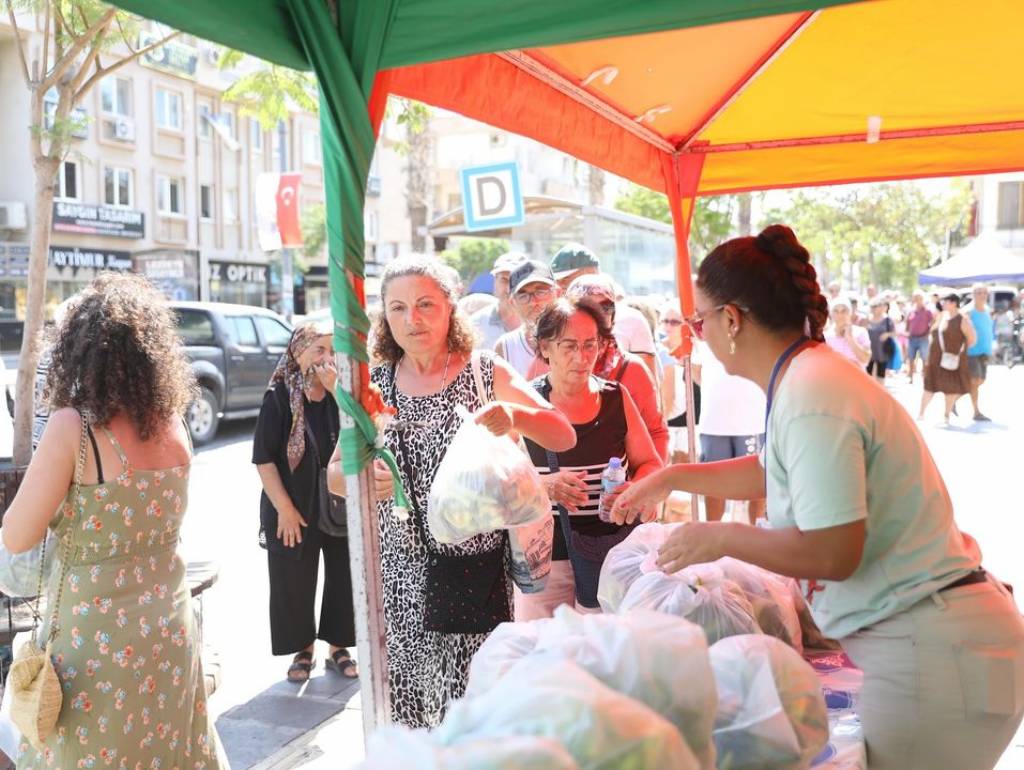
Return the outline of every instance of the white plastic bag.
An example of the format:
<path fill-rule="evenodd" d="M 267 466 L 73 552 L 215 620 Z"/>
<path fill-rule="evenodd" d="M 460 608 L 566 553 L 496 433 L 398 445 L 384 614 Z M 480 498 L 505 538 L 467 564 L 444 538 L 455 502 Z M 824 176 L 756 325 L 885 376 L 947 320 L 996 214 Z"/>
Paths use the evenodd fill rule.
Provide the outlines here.
<path fill-rule="evenodd" d="M 539 593 L 545 589 L 551 568 L 551 559 L 553 544 L 554 520 L 553 516 L 547 516 L 537 522 L 509 529 L 508 534 L 511 558 L 511 577 L 518 588 L 525 594 Z"/>
<path fill-rule="evenodd" d="M 434 734 L 445 746 L 458 746 L 466 742 L 516 735 L 544 737 L 558 740 L 572 756 L 581 770 L 698 770 L 697 760 L 676 728 L 650 708 L 609 688 L 571 662 L 560 659 L 517 666 L 513 675 L 503 677 L 487 692 L 455 702 Z"/>
<path fill-rule="evenodd" d="M 711 735 L 717 698 L 703 631 L 693 623 L 661 613 L 639 610 L 623 614 L 582 614 L 562 605 L 552 618 L 528 623 L 501 624 L 474 656 L 470 669 L 467 697 L 474 697 L 487 692 L 503 677 L 517 678 L 524 669 L 570 660 L 611 689 L 643 703 L 672 723 L 682 734 L 703 770 L 714 769 L 714 749 Z"/>
<path fill-rule="evenodd" d="M 0 590 L 8 596 L 21 598 L 37 596 L 39 590 L 40 564 L 42 557 L 42 543 L 26 551 L 18 554 L 11 553 L 0 544 Z M 46 585 L 58 547 L 58 543 L 47 530 L 45 545 L 45 561 L 43 569 L 43 585 Z"/>
<path fill-rule="evenodd" d="M 526 454 L 508 437 L 499 437 L 476 423 L 461 405 L 457 410 L 464 420 L 452 440 L 435 476 L 428 499 L 427 520 L 432 536 L 440 543 L 457 543 L 486 532 L 535 523 L 544 517 L 551 517 L 550 503 L 539 474 Z"/>
<path fill-rule="evenodd" d="M 827 711 L 819 680 L 813 669 L 797 652 L 780 640 L 762 635 L 734 636 L 717 643 L 710 648 L 711 663 L 717 683 L 719 703 L 714 736 L 720 766 L 736 770 L 805 770 L 827 743 L 829 735 Z"/>
<path fill-rule="evenodd" d="M 443 746 L 430 732 L 399 727 L 381 727 L 370 737 L 365 761 L 359 766 L 361 770 L 578 770 L 578 765 L 557 740 L 531 736 L 512 736 L 468 741 L 452 746 Z"/>
<path fill-rule="evenodd" d="M 632 583 L 643 574 L 652 571 L 658 550 L 673 531 L 682 524 L 647 523 L 636 527 L 628 537 L 609 551 L 602 566 L 599 580 L 598 599 L 604 612 L 616 612 L 622 600 Z"/>
<path fill-rule="evenodd" d="M 659 572 L 653 572 L 642 576 L 632 583 L 619 608 L 620 613 L 636 608 L 648 609 L 684 618 L 700 626 L 704 631 L 709 645 L 723 638 L 734 635 L 760 633 L 760 629 L 754 619 L 751 604 L 741 589 L 733 581 L 721 580 L 708 584 L 692 583 L 679 573 L 669 575 Z"/>
<path fill-rule="evenodd" d="M 751 604 L 755 620 L 762 632 L 780 639 L 794 647 L 798 652 L 802 651 L 802 640 L 801 627 L 793 596 L 792 586 L 796 581 L 783 577 L 754 565 L 729 557 L 725 557 L 712 563 L 693 565 L 680 571 L 679 575 L 687 579 L 698 578 L 706 584 L 728 579 L 740 587 Z"/>

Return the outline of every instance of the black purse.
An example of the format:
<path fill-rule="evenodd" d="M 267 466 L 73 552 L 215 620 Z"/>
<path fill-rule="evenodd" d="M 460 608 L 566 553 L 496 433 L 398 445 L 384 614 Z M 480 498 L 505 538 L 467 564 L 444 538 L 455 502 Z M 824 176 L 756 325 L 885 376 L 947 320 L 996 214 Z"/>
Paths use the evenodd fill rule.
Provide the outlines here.
<path fill-rule="evenodd" d="M 322 467 L 318 445 L 307 420 L 305 424 L 306 446 L 312 448 L 317 469 L 316 480 L 317 490 L 314 498 L 317 502 L 317 527 L 323 534 L 333 537 L 347 537 L 348 533 L 347 520 L 347 506 L 345 498 L 332 494 L 329 489 L 326 468 Z"/>
<path fill-rule="evenodd" d="M 489 633 L 501 623 L 512 619 L 506 575 L 507 533 L 502 532 L 502 543 L 493 549 L 477 554 L 445 554 L 434 551 L 423 523 L 423 517 L 416 507 L 411 485 L 413 477 L 403 434 L 399 429 L 398 439 L 402 465 L 408 486 L 411 518 L 428 553 L 425 593 L 423 605 L 423 628 L 427 631 L 450 634 L 476 634 Z"/>
<path fill-rule="evenodd" d="M 572 530 L 568 511 L 559 503 L 559 519 L 574 577 L 576 603 L 588 609 L 599 609 L 598 592 L 600 572 L 609 551 L 627 538 L 638 524 L 623 525 L 618 531 L 604 535 L 584 535 Z M 556 475 L 560 469 L 556 452 L 546 451 L 550 471 Z"/>

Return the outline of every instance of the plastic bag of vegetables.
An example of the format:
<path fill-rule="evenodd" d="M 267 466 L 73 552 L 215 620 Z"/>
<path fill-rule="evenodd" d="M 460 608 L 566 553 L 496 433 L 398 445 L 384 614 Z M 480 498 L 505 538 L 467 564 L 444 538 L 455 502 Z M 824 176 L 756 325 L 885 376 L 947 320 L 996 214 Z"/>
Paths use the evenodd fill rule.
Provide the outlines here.
<path fill-rule="evenodd" d="M 715 675 L 719 699 L 714 734 L 719 766 L 739 770 L 805 770 L 825 746 L 829 736 L 827 711 L 819 680 L 812 667 L 792 648 L 780 640 L 762 634 L 747 636 L 733 636 L 714 644 L 710 649 L 711 664 Z"/>
<path fill-rule="evenodd" d="M 524 669 L 544 665 L 549 661 L 571 661 L 615 691 L 640 701 L 667 719 L 680 731 L 703 770 L 714 769 L 714 747 L 711 735 L 717 699 L 704 633 L 698 626 L 683 619 L 644 610 L 620 614 L 580 614 L 566 605 L 556 610 L 553 618 L 523 623 L 507 623 L 498 627 L 476 653 L 470 667 L 467 697 L 475 697 L 488 691 L 504 677 L 517 678 Z"/>
<path fill-rule="evenodd" d="M 760 633 L 750 602 L 737 584 L 727 580 L 717 580 L 706 584 L 699 580 L 685 577 L 682 573 L 668 574 L 660 572 L 651 572 L 638 578 L 628 590 L 619 607 L 620 613 L 636 608 L 648 609 L 684 618 L 700 626 L 704 631 L 710 645 L 721 639 L 733 635 Z"/>
<path fill-rule="evenodd" d="M 697 760 L 677 729 L 663 717 L 642 703 L 612 690 L 571 661 L 558 658 L 538 661 L 533 665 L 517 665 L 512 675 L 502 677 L 489 691 L 454 702 L 442 724 L 432 732 L 444 746 L 458 746 L 467 742 L 518 735 L 550 738 L 560 742 L 582 770 L 698 770 Z"/>
<path fill-rule="evenodd" d="M 464 408 L 458 407 L 458 411 L 464 419 L 439 466 L 428 497 L 427 520 L 432 535 L 439 543 L 458 543 L 481 533 L 531 524 L 551 515 L 550 503 L 540 477 L 527 455 L 511 438 L 496 436 L 475 422 Z"/>
<path fill-rule="evenodd" d="M 393 726 L 380 728 L 370 736 L 366 758 L 359 770 L 578 770 L 578 765 L 557 740 L 531 736 L 512 736 L 468 741 L 452 746 L 443 746 L 430 732 Z"/>
<path fill-rule="evenodd" d="M 662 524 L 653 522 L 637 526 L 628 537 L 609 551 L 602 566 L 599 580 L 598 599 L 604 612 L 616 612 L 627 591 L 636 579 L 656 569 L 653 565 L 660 547 L 674 530 L 683 524 Z"/>

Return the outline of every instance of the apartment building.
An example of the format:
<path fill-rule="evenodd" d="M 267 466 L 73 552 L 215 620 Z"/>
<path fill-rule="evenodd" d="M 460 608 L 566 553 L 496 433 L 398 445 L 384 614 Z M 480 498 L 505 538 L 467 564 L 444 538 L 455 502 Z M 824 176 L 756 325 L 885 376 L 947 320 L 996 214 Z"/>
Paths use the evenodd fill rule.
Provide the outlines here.
<path fill-rule="evenodd" d="M 984 233 L 993 233 L 1000 244 L 1019 256 L 1024 257 L 1024 172 L 988 175 L 977 179 L 973 185 L 978 205 L 978 231 Z"/>

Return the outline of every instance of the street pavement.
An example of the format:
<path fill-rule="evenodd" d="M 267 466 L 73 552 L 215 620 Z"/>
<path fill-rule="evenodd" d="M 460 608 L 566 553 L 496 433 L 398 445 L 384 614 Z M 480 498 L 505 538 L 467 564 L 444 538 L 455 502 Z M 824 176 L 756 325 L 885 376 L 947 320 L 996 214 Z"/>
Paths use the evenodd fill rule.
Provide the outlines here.
<path fill-rule="evenodd" d="M 226 423 L 217 441 L 199 452 L 194 462 L 189 515 L 183 533 L 183 546 L 188 559 L 214 559 L 220 563 L 220 581 L 204 595 L 204 643 L 218 654 L 221 666 L 219 687 L 209 704 L 233 769 L 350 768 L 363 757 L 362 725 L 357 686 L 322 669 L 323 650 L 317 650 L 320 663 L 310 684 L 301 688 L 283 681 L 288 659 L 271 657 L 267 616 L 268 594 L 265 554 L 257 545 L 259 481 L 250 459 L 253 421 Z M 1001 579 L 1018 587 L 1018 596 L 1024 595 L 1024 510 L 1021 462 L 1024 450 L 1024 368 L 993 367 L 981 395 L 983 410 L 994 422 L 974 423 L 966 397 L 959 404 L 960 415 L 949 428 L 941 426 L 942 406 L 937 396 L 919 427 L 942 472 L 955 505 L 958 524 L 980 542 L 986 567 Z M 890 376 L 887 387 L 916 417 L 920 399 L 920 381 L 910 385 L 905 375 Z M 1024 766 L 1024 730 L 1020 732 L 996 770 L 1018 770 Z"/>

